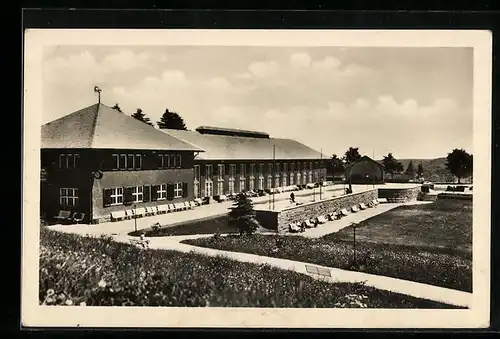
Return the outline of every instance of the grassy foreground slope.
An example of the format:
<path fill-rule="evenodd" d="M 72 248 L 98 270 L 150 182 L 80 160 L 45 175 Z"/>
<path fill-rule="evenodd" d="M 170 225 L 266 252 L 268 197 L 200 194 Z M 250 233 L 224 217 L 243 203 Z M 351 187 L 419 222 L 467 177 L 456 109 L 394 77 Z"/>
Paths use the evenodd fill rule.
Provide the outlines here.
<path fill-rule="evenodd" d="M 114 242 L 108 238 L 90 238 L 41 229 L 39 298 L 42 305 L 132 306 L 251 307 L 298 307 L 305 308 L 322 307 L 453 308 L 443 304 L 379 290 L 358 284 L 332 284 L 290 271 L 281 270 L 269 266 L 238 262 L 225 258 L 162 250 L 142 250 L 128 244 Z"/>

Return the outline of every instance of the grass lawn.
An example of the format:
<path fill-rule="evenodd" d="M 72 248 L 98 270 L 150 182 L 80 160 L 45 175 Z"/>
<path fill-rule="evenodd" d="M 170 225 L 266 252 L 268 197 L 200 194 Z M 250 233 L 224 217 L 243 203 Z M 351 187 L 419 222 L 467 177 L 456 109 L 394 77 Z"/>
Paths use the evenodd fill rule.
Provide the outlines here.
<path fill-rule="evenodd" d="M 376 289 L 359 284 L 339 283 L 334 284 L 316 280 L 308 276 L 263 265 L 237 262 L 223 257 L 210 257 L 198 254 L 161 250 L 142 250 L 132 245 L 115 242 L 109 237 L 92 238 L 41 229 L 39 279 L 39 302 L 43 305 L 118 306 L 167 306 L 190 307 L 291 307 L 314 308 L 329 307 L 405 308 L 456 308 L 451 306 Z"/>
<path fill-rule="evenodd" d="M 144 229 L 137 232 L 133 231 L 128 234 L 132 236 L 139 236 L 143 233 L 148 237 L 156 237 L 180 235 L 208 234 L 221 233 L 234 233 L 235 231 L 234 227 L 228 226 L 228 218 L 226 214 L 221 216 L 217 216 L 206 218 L 206 219 L 189 222 L 176 226 L 164 227 L 156 231 L 150 228 Z"/>
<path fill-rule="evenodd" d="M 250 237 L 230 236 L 226 237 L 185 240 L 189 244 L 225 250 L 252 253 L 267 256 L 272 256 L 350 270 L 355 270 L 440 286 L 464 291 L 472 292 L 472 253 L 471 249 L 472 203 L 468 201 L 443 200 L 431 204 L 407 206 L 402 206 L 362 222 L 356 230 L 356 266 L 353 261 L 352 229 L 347 228 L 336 234 L 327 235 L 318 239 L 311 239 L 298 236 L 276 236 L 256 234 Z M 279 238 L 280 244 L 276 245 Z"/>

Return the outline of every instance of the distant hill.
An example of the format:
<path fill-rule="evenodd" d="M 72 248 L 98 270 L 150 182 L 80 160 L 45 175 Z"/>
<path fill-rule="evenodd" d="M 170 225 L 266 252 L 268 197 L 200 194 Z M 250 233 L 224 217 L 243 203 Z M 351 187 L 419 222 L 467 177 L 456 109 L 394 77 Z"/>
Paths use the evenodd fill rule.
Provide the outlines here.
<path fill-rule="evenodd" d="M 410 162 L 412 160 L 414 169 L 416 170 L 421 162 L 424 170 L 424 179 L 434 182 L 456 182 L 456 178 L 445 168 L 446 158 L 442 157 L 443 158 L 429 159 L 396 159 L 402 163 L 405 170 Z M 462 178 L 461 182 L 465 183 L 469 180 L 463 179 Z M 382 163 L 382 160 L 378 160 L 379 163 Z"/>

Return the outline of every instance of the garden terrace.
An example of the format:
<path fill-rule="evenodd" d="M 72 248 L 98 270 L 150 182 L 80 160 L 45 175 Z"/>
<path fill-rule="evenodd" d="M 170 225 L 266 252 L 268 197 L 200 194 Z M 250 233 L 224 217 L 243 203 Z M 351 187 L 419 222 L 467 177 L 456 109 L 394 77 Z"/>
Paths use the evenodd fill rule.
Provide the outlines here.
<path fill-rule="evenodd" d="M 236 262 L 223 257 L 209 257 L 202 255 L 162 250 L 142 250 L 132 245 L 115 242 L 110 238 L 90 238 L 41 229 L 39 297 L 40 304 L 48 305 L 127 306 L 232 307 L 294 307 L 311 308 L 318 307 L 421 308 L 454 308 L 437 302 L 419 299 L 372 288 L 360 284 L 340 283 L 334 284 L 322 281 L 290 271 L 281 270 L 264 265 Z"/>
<path fill-rule="evenodd" d="M 271 256 L 326 266 L 359 271 L 419 282 L 437 286 L 472 292 L 472 205 L 471 201 L 455 200 L 440 200 L 434 203 L 408 206 L 401 206 L 390 211 L 359 223 L 356 229 L 356 265 L 353 261 L 353 228 L 346 228 L 337 233 L 331 234 L 318 239 L 310 239 L 299 236 L 259 235 L 248 237 L 229 236 L 225 237 L 185 240 L 184 243 L 230 251 L 250 253 L 266 256 Z"/>

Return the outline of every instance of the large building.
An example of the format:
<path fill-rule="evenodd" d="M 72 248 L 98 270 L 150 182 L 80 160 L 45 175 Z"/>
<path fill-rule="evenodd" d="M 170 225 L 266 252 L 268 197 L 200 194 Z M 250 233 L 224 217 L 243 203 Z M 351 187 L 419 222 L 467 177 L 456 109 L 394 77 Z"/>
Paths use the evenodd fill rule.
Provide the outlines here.
<path fill-rule="evenodd" d="M 193 166 L 194 156 L 203 150 L 188 143 L 102 104 L 96 104 L 42 125 L 41 156 L 42 175 L 41 182 L 41 215 L 48 220 L 60 214 L 61 211 L 80 212 L 84 223 L 109 220 L 112 211 L 123 211 L 126 205 L 133 205 L 139 208 L 165 203 L 183 202 L 194 199 Z"/>
<path fill-rule="evenodd" d="M 162 131 L 171 136 L 203 149 L 203 153 L 197 154 L 194 161 L 194 174 L 193 181 L 194 193 L 196 197 L 210 197 L 231 194 L 251 190 L 266 190 L 293 185 L 305 185 L 311 183 L 317 183 L 326 180 L 326 164 L 321 153 L 295 140 L 279 138 L 272 138 L 266 133 L 242 130 L 202 126 L 193 131 L 167 129 Z"/>
<path fill-rule="evenodd" d="M 380 184 L 384 182 L 384 170 L 382 165 L 376 161 L 367 156 L 364 156 L 355 162 L 349 165 L 345 169 L 345 177 L 346 181 L 352 184 Z"/>

